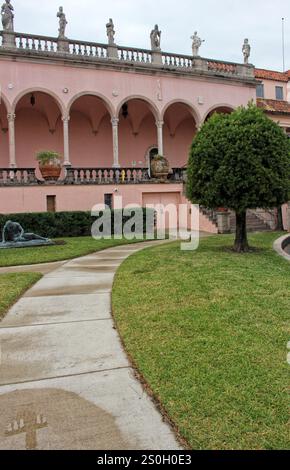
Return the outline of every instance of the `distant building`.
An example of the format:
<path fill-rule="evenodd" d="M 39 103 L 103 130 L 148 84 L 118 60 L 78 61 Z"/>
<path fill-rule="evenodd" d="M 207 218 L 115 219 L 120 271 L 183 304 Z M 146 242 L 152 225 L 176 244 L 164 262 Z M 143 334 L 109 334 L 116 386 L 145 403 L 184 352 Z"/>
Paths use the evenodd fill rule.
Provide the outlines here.
<path fill-rule="evenodd" d="M 255 78 L 261 82 L 257 86 L 257 105 L 261 108 L 276 122 L 284 129 L 286 133 L 290 136 L 290 71 L 283 73 L 280 72 L 262 69 L 255 69 Z"/>

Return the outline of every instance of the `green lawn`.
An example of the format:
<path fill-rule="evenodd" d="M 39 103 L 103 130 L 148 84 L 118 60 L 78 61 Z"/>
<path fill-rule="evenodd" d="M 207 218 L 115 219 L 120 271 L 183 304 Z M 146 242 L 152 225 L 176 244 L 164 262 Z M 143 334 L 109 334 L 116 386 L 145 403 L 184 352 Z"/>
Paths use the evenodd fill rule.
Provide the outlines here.
<path fill-rule="evenodd" d="M 191 448 L 198 449 L 290 449 L 289 404 L 290 365 L 286 364 L 287 344 L 290 338 L 290 265 L 272 250 L 272 244 L 279 234 L 268 233 L 251 235 L 249 241 L 259 249 L 249 254 L 235 254 L 230 250 L 233 240 L 231 236 L 219 236 L 201 240 L 201 248 L 195 252 L 181 252 L 178 242 L 152 248 L 133 255 L 120 267 L 115 281 L 113 293 L 113 310 L 117 325 L 129 354 L 159 401 Z"/>
<path fill-rule="evenodd" d="M 108 248 L 115 246 L 138 242 L 138 240 L 126 241 L 128 240 L 95 240 L 91 237 L 78 237 L 76 238 L 63 238 L 66 244 L 46 247 L 37 247 L 14 249 L 0 250 L 0 267 L 4 267 L 21 265 L 34 264 L 58 261 L 75 258 Z"/>
<path fill-rule="evenodd" d="M 29 288 L 37 281 L 41 278 L 41 274 L 35 273 L 14 273 L 10 274 L 0 274 L 0 320 L 2 319 L 7 311 L 18 299 Z"/>

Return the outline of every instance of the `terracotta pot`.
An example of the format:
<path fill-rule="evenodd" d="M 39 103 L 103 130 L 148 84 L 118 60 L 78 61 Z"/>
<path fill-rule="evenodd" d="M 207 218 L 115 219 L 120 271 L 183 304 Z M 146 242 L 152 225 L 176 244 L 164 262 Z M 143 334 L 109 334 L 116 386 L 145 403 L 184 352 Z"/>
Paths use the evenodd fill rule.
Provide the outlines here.
<path fill-rule="evenodd" d="M 156 178 L 160 179 L 164 182 L 166 180 L 170 171 L 170 166 L 168 160 L 164 157 L 157 156 L 152 159 L 151 164 L 151 173 L 154 178 Z"/>
<path fill-rule="evenodd" d="M 61 174 L 62 168 L 60 160 L 55 159 L 45 164 L 39 163 L 39 169 L 44 180 L 46 181 L 50 181 L 55 182 L 59 179 Z"/>

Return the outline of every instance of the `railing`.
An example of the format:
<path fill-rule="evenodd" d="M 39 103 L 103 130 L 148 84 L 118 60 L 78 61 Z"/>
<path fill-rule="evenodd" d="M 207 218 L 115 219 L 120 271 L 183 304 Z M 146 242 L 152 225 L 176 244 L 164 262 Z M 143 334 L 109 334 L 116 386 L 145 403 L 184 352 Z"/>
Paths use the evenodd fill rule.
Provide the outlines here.
<path fill-rule="evenodd" d="M 227 77 L 240 77 L 244 79 L 254 79 L 254 67 L 250 65 L 232 63 L 203 58 L 194 58 L 189 55 L 177 54 L 165 52 L 152 51 L 147 49 L 126 47 L 115 45 L 110 46 L 106 44 L 67 39 L 61 39 L 39 35 L 34 35 L 22 33 L 10 33 L 8 39 L 0 31 L 0 49 L 14 50 L 39 56 L 65 55 L 66 59 L 76 57 L 89 60 L 110 60 L 110 63 L 115 62 L 120 62 L 126 64 L 136 64 L 144 66 L 153 65 L 168 70 L 172 69 L 184 72 L 191 73 L 195 71 L 213 73 Z"/>
<path fill-rule="evenodd" d="M 191 56 L 174 54 L 166 53 L 162 53 L 162 61 L 164 66 L 171 67 L 179 68 L 192 69 L 194 64 L 194 60 Z"/>
<path fill-rule="evenodd" d="M 72 55 L 89 57 L 98 58 L 104 59 L 108 57 L 108 45 L 103 44 L 93 43 L 83 41 L 69 40 L 68 43 L 68 53 Z"/>
<path fill-rule="evenodd" d="M 159 183 L 159 179 L 151 176 L 148 168 L 97 168 L 73 168 L 71 167 L 66 169 L 65 176 L 60 178 L 56 184 L 75 185 L 86 185 L 125 184 L 136 184 Z M 18 186 L 41 185 L 45 184 L 45 181 L 36 177 L 36 168 L 0 168 L 0 186 Z M 168 176 L 167 183 L 183 183 L 186 179 L 186 168 L 173 168 Z"/>
<path fill-rule="evenodd" d="M 119 184 L 139 184 L 159 182 L 158 178 L 154 178 L 150 176 L 148 168 L 71 168 L 66 169 L 66 176 L 64 182 L 64 184 Z M 181 183 L 185 181 L 186 171 L 184 168 L 173 168 L 171 173 L 168 176 L 168 182 L 177 182 Z"/>
<path fill-rule="evenodd" d="M 19 33 L 16 33 L 16 46 L 19 50 L 23 50 L 39 52 L 45 52 L 56 53 L 58 49 L 58 42 L 57 38 L 53 38 L 39 35 L 31 35 Z"/>
<path fill-rule="evenodd" d="M 150 178 L 149 177 L 148 169 L 140 168 L 141 169 L 127 168 L 122 169 L 106 168 L 68 168 L 64 182 L 66 184 L 134 184 L 148 182 Z"/>
<path fill-rule="evenodd" d="M 118 56 L 119 60 L 129 62 L 137 62 L 145 64 L 145 63 L 148 64 L 152 63 L 152 51 L 144 49 L 131 48 L 123 47 L 118 46 Z"/>
<path fill-rule="evenodd" d="M 35 175 L 35 168 L 26 168 L 22 169 L 22 168 L 13 169 L 5 168 L 6 169 L 0 168 L 0 186 L 16 186 L 31 185 L 38 184 L 38 181 Z"/>

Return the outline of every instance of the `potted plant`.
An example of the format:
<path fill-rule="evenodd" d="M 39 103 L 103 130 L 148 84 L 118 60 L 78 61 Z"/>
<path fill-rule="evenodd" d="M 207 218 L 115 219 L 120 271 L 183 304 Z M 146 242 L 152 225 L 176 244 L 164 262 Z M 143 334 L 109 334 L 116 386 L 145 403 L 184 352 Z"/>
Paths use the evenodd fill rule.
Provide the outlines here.
<path fill-rule="evenodd" d="M 160 155 L 157 155 L 152 158 L 151 163 L 151 173 L 154 178 L 158 178 L 159 179 L 163 182 L 165 182 L 170 172 L 170 166 L 168 161 L 165 157 Z"/>
<path fill-rule="evenodd" d="M 39 151 L 36 157 L 39 163 L 39 168 L 42 176 L 45 181 L 54 181 L 54 182 L 58 180 L 61 174 L 62 167 L 61 160 L 61 156 L 57 152 L 49 151 Z"/>

